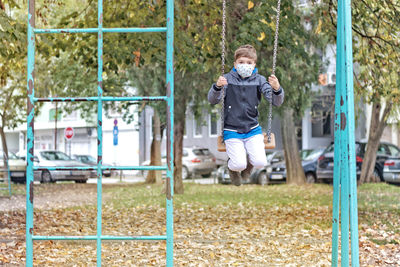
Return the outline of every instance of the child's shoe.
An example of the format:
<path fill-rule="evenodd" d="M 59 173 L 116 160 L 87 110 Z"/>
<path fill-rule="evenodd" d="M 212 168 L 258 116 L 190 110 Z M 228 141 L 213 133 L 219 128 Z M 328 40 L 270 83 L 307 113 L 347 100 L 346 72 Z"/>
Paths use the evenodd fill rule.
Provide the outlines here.
<path fill-rule="evenodd" d="M 230 177 L 232 184 L 237 185 L 235 186 L 240 186 L 241 184 L 241 173 L 236 171 L 233 171 L 228 168 Z"/>
<path fill-rule="evenodd" d="M 248 161 L 246 169 L 241 172 L 241 175 L 242 179 L 246 181 L 250 180 L 250 176 L 252 172 L 253 168 L 253 165 Z"/>

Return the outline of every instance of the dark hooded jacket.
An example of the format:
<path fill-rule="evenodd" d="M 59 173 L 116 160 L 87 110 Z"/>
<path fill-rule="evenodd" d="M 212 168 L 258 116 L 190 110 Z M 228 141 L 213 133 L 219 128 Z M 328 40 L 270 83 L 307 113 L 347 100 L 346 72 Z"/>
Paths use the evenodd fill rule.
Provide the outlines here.
<path fill-rule="evenodd" d="M 224 107 L 224 130 L 231 130 L 240 133 L 246 133 L 258 126 L 258 106 L 261 100 L 262 94 L 266 100 L 270 102 L 275 106 L 280 106 L 284 100 L 284 91 L 282 87 L 278 91 L 274 91 L 271 85 L 267 81 L 265 77 L 257 73 L 257 68 L 250 77 L 243 79 L 239 75 L 234 68 L 230 72 L 224 75 L 227 80 L 228 84 L 225 88 Z M 208 99 L 211 104 L 217 104 L 221 101 L 222 95 L 222 89 L 213 84 L 208 93 Z M 272 91 L 272 100 L 271 97 L 271 89 Z"/>

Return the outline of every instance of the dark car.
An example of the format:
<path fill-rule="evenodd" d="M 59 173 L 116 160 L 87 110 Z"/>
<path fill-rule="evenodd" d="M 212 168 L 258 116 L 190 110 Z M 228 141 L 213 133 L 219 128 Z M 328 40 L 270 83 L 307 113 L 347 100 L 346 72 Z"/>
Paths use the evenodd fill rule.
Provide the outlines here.
<path fill-rule="evenodd" d="M 78 155 L 74 154 L 76 155 L 72 155 L 72 159 L 73 159 L 82 163 L 89 166 L 97 166 L 97 160 L 93 157 L 89 155 Z M 112 176 L 111 175 L 111 171 L 109 170 L 103 170 L 102 172 L 103 176 L 108 177 Z M 90 172 L 90 174 L 92 178 L 96 178 L 97 176 L 97 170 L 95 170 Z M 104 166 L 112 166 L 105 163 L 103 163 Z"/>
<path fill-rule="evenodd" d="M 318 159 L 325 149 L 323 148 L 318 148 L 316 149 L 306 149 L 300 151 L 300 156 L 302 160 L 302 165 L 306 178 L 306 183 L 314 183 L 317 181 L 317 177 L 316 172 Z M 279 163 L 273 163 L 270 167 L 270 171 L 268 171 L 268 177 L 269 181 L 282 182 L 286 181 L 286 167 L 285 162 L 283 154 Z"/>
<path fill-rule="evenodd" d="M 256 184 L 265 185 L 269 183 L 268 177 L 267 176 L 267 172 L 270 171 L 269 167 L 271 163 L 280 162 L 283 156 L 283 151 L 266 151 L 267 160 L 268 164 L 265 168 L 257 169 L 254 168 L 248 180 L 243 180 L 242 183 L 245 184 Z M 230 184 L 231 182 L 227 165 L 225 164 L 218 168 L 217 173 L 217 178 L 219 183 L 222 184 Z"/>
<path fill-rule="evenodd" d="M 400 149 L 394 145 L 386 142 L 381 142 L 379 145 L 376 157 L 376 162 L 373 174 L 378 180 L 384 181 L 383 176 L 384 165 L 386 160 L 392 157 L 394 157 L 400 153 Z M 318 160 L 317 171 L 317 177 L 327 182 L 331 182 L 333 179 L 334 155 L 334 144 L 331 144 L 323 153 Z M 362 164 L 366 149 L 367 143 L 366 141 L 357 141 L 355 150 L 356 154 L 356 167 L 357 179 L 359 179 Z"/>
<path fill-rule="evenodd" d="M 400 186 L 400 154 L 397 155 L 399 156 L 387 159 L 384 164 L 383 173 L 383 179 L 388 183 L 395 184 L 399 184 Z"/>
<path fill-rule="evenodd" d="M 286 169 L 284 155 L 284 151 L 276 151 L 272 152 L 268 151 L 270 152 L 266 152 L 268 165 L 264 168 L 260 169 L 253 169 L 249 181 L 243 181 L 243 183 L 259 184 L 263 185 L 273 183 L 282 183 L 286 181 Z M 324 150 L 322 147 L 317 149 L 309 149 L 300 151 L 300 155 L 302 158 L 302 164 L 307 178 L 307 182 L 312 183 L 316 181 L 316 168 L 317 160 L 319 156 Z M 226 184 L 231 183 L 227 166 L 225 165 L 219 168 L 217 174 L 218 179 L 219 183 Z"/>

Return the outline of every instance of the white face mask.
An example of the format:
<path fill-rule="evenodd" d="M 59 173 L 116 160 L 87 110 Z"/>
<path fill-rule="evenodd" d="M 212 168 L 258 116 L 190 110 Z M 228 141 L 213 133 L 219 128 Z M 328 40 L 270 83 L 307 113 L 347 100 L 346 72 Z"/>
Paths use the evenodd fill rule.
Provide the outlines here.
<path fill-rule="evenodd" d="M 253 64 L 236 64 L 236 67 L 235 67 L 238 73 L 242 78 L 246 78 L 251 76 L 255 67 Z"/>

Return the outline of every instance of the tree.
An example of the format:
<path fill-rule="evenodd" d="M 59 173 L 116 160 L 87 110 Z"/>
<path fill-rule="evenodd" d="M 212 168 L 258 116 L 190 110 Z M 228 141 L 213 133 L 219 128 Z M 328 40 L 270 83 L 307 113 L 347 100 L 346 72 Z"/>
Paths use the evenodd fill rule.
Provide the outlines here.
<path fill-rule="evenodd" d="M 361 1 L 352 1 L 353 18 L 354 60 L 357 65 L 355 75 L 355 90 L 357 95 L 366 103 L 372 105 L 372 109 L 367 147 L 363 161 L 360 180 L 361 183 L 373 181 L 373 173 L 375 169 L 376 155 L 384 128 L 388 125 L 389 118 L 398 114 L 400 106 L 400 81 L 399 77 L 400 51 L 400 7 L 396 1 L 390 0 L 379 1 L 371 0 L 363 0 Z M 322 15 L 321 20 L 327 33 L 333 42 L 336 31 L 336 19 L 337 1 L 331 0 L 327 3 L 322 5 L 320 11 Z"/>
<path fill-rule="evenodd" d="M 24 121 L 24 116 L 23 112 L 25 104 L 26 90 L 24 85 L 25 77 L 24 79 L 25 67 L 23 56 L 26 45 L 26 27 L 14 17 L 8 14 L 12 14 L 11 10 L 20 8 L 14 1 L 0 1 L 0 61 L 0 93 L 2 96 L 0 99 L 0 134 L 4 155 L 4 166 L 7 166 L 8 150 L 4 129 L 7 128 L 13 128 Z"/>

